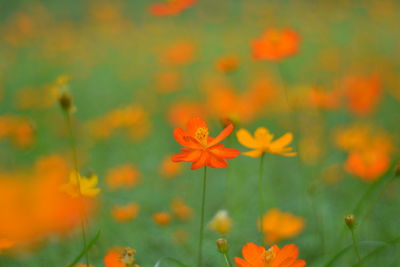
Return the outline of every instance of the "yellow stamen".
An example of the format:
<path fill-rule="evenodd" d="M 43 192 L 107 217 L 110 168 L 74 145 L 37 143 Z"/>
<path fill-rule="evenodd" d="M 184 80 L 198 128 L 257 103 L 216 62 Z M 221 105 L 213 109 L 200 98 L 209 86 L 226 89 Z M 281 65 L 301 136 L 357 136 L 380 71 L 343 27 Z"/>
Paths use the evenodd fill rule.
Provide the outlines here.
<path fill-rule="evenodd" d="M 207 128 L 199 127 L 196 131 L 195 135 L 195 139 L 200 142 L 203 146 L 206 146 L 207 144 L 208 135 L 209 133 Z"/>

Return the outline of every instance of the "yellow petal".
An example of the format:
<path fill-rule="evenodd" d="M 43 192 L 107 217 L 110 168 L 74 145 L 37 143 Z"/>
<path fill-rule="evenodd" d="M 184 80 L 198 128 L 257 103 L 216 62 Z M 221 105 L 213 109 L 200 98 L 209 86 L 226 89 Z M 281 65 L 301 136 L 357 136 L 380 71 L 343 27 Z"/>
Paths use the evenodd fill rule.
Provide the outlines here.
<path fill-rule="evenodd" d="M 251 135 L 248 131 L 242 128 L 243 129 L 238 130 L 236 134 L 238 141 L 244 146 L 249 148 L 253 148 L 253 149 L 258 147 L 258 143 L 256 141 Z"/>
<path fill-rule="evenodd" d="M 247 156 L 256 158 L 261 156 L 263 152 L 261 151 L 263 150 L 254 150 L 250 151 L 242 153 L 242 154 Z"/>
<path fill-rule="evenodd" d="M 293 134 L 289 132 L 285 134 L 271 143 L 271 147 L 274 148 L 282 148 L 287 145 L 291 142 L 293 138 Z"/>
<path fill-rule="evenodd" d="M 261 127 L 257 128 L 254 135 L 255 137 L 256 143 L 257 141 L 258 146 L 268 147 L 273 138 L 273 135 L 269 133 L 268 129 L 267 129 L 264 127 Z"/>

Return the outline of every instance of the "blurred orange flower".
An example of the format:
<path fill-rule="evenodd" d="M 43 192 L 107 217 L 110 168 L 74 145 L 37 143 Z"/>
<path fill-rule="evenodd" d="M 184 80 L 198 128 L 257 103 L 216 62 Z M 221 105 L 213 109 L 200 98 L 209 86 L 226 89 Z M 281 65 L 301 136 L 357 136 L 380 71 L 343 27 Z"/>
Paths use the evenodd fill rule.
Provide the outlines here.
<path fill-rule="evenodd" d="M 161 56 L 160 61 L 168 65 L 177 66 L 185 65 L 190 63 L 194 60 L 195 56 L 196 48 L 194 44 L 190 41 L 179 41 L 171 46 L 167 48 L 167 49 Z"/>
<path fill-rule="evenodd" d="M 61 185 L 67 181 L 70 170 L 65 160 L 58 156 L 48 156 L 37 161 L 35 168 L 28 177 L 18 174 L 0 174 L 0 206 L 5 208 L 0 209 L 0 239 L 4 239 L 14 243 L 17 246 L 26 246 L 56 234 L 62 234 L 80 225 L 83 214 L 88 215 L 93 208 L 94 203 L 92 198 L 80 197 L 72 198 L 59 189 Z"/>
<path fill-rule="evenodd" d="M 159 172 L 162 177 L 166 179 L 171 179 L 175 177 L 181 173 L 182 169 L 182 164 L 174 162 L 171 161 L 171 155 L 170 155 L 166 157 L 165 157 L 161 163 L 159 167 Z"/>
<path fill-rule="evenodd" d="M 191 169 L 193 170 L 201 167 L 208 166 L 214 168 L 223 168 L 227 167 L 227 161 L 224 159 L 229 159 L 237 157 L 240 153 L 238 150 L 230 148 L 225 148 L 223 144 L 217 144 L 224 139 L 232 132 L 233 128 L 232 123 L 228 126 L 215 138 L 210 137 L 207 124 L 204 120 L 198 117 L 196 117 L 189 120 L 187 124 L 187 131 L 185 131 L 181 128 L 176 128 L 173 133 L 176 141 L 184 147 L 180 149 L 184 152 L 172 155 L 172 160 L 175 162 L 179 162 L 183 161 L 192 163 Z"/>
<path fill-rule="evenodd" d="M 339 90 L 335 90 L 327 91 L 317 87 L 313 87 L 312 89 L 308 91 L 309 93 L 309 101 L 312 106 L 318 108 L 326 110 L 330 110 L 337 109 L 340 107 L 341 103 L 341 93 Z"/>
<path fill-rule="evenodd" d="M 178 127 L 183 127 L 190 119 L 194 117 L 198 117 L 205 113 L 205 108 L 200 104 L 192 102 L 177 102 L 179 103 L 174 103 L 170 108 L 167 114 L 167 118 L 169 123 L 173 126 Z"/>
<path fill-rule="evenodd" d="M 128 247 L 124 248 L 116 247 L 114 248 L 109 250 L 109 252 L 105 255 L 104 259 L 104 263 L 105 267 L 128 267 L 126 266 L 135 267 L 139 267 L 139 265 L 135 264 L 136 259 L 135 258 L 136 250 Z"/>
<path fill-rule="evenodd" d="M 193 212 L 191 208 L 181 199 L 179 198 L 175 198 L 174 200 L 173 198 L 171 205 L 171 209 L 174 215 L 180 220 L 185 221 L 189 220 L 193 216 Z"/>
<path fill-rule="evenodd" d="M 171 221 L 171 215 L 167 212 L 158 212 L 154 214 L 153 215 L 153 219 L 155 223 L 161 226 L 165 226 L 169 224 Z"/>
<path fill-rule="evenodd" d="M 114 206 L 111 211 L 113 217 L 116 221 L 121 223 L 129 221 L 135 218 L 138 214 L 140 209 L 139 208 L 138 204 L 132 202 L 125 205 L 119 206 Z"/>
<path fill-rule="evenodd" d="M 107 177 L 106 177 L 105 181 L 108 188 L 112 191 L 113 191 L 120 188 L 125 188 L 123 189 L 131 188 L 135 186 L 139 183 L 141 174 L 140 173 L 137 167 L 131 164 L 124 164 L 116 167 L 108 171 Z"/>
<path fill-rule="evenodd" d="M 22 148 L 26 148 L 32 145 L 34 141 L 34 130 L 32 125 L 30 121 L 24 118 L 19 116 L 9 115 L 0 116 L 0 140 L 6 138 L 10 139 L 13 144 L 18 147 Z"/>
<path fill-rule="evenodd" d="M 168 0 L 164 3 L 160 3 L 154 4 L 150 6 L 149 11 L 152 14 L 156 16 L 174 16 L 191 7 L 196 1 L 197 0 Z"/>
<path fill-rule="evenodd" d="M 380 83 L 380 79 L 377 75 L 363 76 L 358 76 L 354 75 L 347 77 L 344 81 L 344 95 L 347 101 L 347 105 L 350 111 L 358 115 L 366 115 L 370 113 L 376 106 L 380 97 L 382 92 Z"/>
<path fill-rule="evenodd" d="M 281 212 L 280 210 L 274 208 L 269 210 L 263 217 L 262 221 L 263 225 L 263 229 L 265 237 L 265 241 L 271 244 L 278 242 L 283 239 L 291 238 L 299 234 L 303 230 L 304 226 L 304 219 L 300 217 L 294 216 L 293 214 L 285 212 Z"/>
<path fill-rule="evenodd" d="M 262 60 L 279 61 L 289 56 L 296 54 L 298 50 L 300 38 L 297 33 L 290 29 L 267 29 L 260 38 L 252 42 L 253 58 L 257 60 Z"/>
<path fill-rule="evenodd" d="M 210 220 L 209 226 L 212 230 L 221 235 L 224 235 L 231 231 L 232 225 L 232 220 L 229 216 L 227 211 L 225 210 L 221 210 L 217 212 L 217 213 L 211 221 Z"/>
<path fill-rule="evenodd" d="M 274 245 L 267 250 L 263 246 L 258 246 L 252 242 L 248 242 L 242 249 L 242 254 L 244 259 L 235 256 L 235 262 L 238 267 L 302 267 L 306 265 L 306 261 L 298 259 L 298 249 L 296 245 L 292 244 L 285 245 L 281 250 L 277 245 Z"/>
<path fill-rule="evenodd" d="M 390 165 L 390 159 L 388 151 L 379 146 L 371 146 L 370 148 L 362 150 L 350 152 L 347 159 L 345 163 L 345 169 L 350 173 L 368 182 L 373 181 L 378 178 L 387 171 Z"/>
<path fill-rule="evenodd" d="M 233 71 L 236 70 L 239 64 L 239 59 L 235 56 L 227 56 L 219 59 L 217 61 L 215 65 L 217 70 L 224 73 L 228 73 Z"/>
<path fill-rule="evenodd" d="M 180 72 L 172 70 L 169 70 L 158 73 L 156 77 L 157 85 L 156 89 L 158 92 L 165 93 L 171 93 L 179 90 L 180 88 L 181 76 Z"/>
<path fill-rule="evenodd" d="M 285 147 L 292 141 L 293 137 L 292 133 L 286 133 L 281 137 L 274 141 L 272 141 L 274 136 L 264 127 L 260 127 L 256 129 L 253 137 L 248 131 L 242 128 L 237 133 L 237 138 L 239 142 L 244 146 L 254 150 L 242 153 L 245 155 L 252 157 L 259 157 L 265 153 L 278 154 L 284 156 L 295 156 L 297 152 L 292 152 L 292 147 Z"/>
<path fill-rule="evenodd" d="M 88 127 L 90 136 L 96 139 L 105 139 L 110 138 L 114 131 L 121 129 L 125 129 L 129 137 L 135 141 L 141 140 L 146 137 L 149 133 L 151 127 L 148 114 L 142 106 L 136 105 L 128 106 L 122 108 L 116 109 L 108 113 L 103 116 L 89 122 Z"/>

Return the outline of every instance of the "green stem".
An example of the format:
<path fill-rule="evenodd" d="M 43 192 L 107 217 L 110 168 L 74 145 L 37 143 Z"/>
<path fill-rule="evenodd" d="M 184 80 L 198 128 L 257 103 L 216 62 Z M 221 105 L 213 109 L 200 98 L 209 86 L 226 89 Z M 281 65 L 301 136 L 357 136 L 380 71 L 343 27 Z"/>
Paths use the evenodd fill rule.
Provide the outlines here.
<path fill-rule="evenodd" d="M 232 265 L 230 261 L 229 256 L 228 257 L 227 253 L 223 253 L 227 266 L 232 267 Z"/>
<path fill-rule="evenodd" d="M 354 229 L 350 229 L 352 237 L 353 245 L 356 255 L 358 259 L 359 264 L 361 262 L 361 258 L 359 250 L 357 241 L 354 233 Z"/>
<path fill-rule="evenodd" d="M 207 172 L 207 167 L 204 167 L 203 185 L 202 194 L 201 212 L 200 227 L 199 234 L 198 251 L 198 255 L 197 266 L 200 267 L 202 266 L 202 249 L 203 241 L 204 223 L 205 203 L 206 196 L 206 192 Z"/>
<path fill-rule="evenodd" d="M 263 218 L 264 206 L 264 195 L 263 177 L 263 161 L 265 153 L 262 153 L 261 158 L 260 156 L 259 175 L 258 183 L 259 195 L 259 223 L 261 238 L 261 242 L 264 243 L 264 236 L 263 238 L 264 232 L 262 218 Z"/>
<path fill-rule="evenodd" d="M 70 138 L 70 143 L 72 154 L 73 162 L 75 173 L 75 175 L 79 175 L 78 159 L 77 152 L 75 136 L 74 134 L 72 120 L 70 112 L 66 111 L 65 113 L 67 125 L 68 130 Z M 85 226 L 85 221 L 84 219 L 85 217 L 83 213 L 81 224 L 81 230 L 84 249 L 87 245 L 86 233 Z M 86 250 L 85 255 L 86 266 L 89 267 L 89 257 L 88 250 L 87 252 Z M 79 176 L 77 180 L 78 182 L 78 187 L 80 194 L 81 192 L 81 187 L 79 178 Z"/>

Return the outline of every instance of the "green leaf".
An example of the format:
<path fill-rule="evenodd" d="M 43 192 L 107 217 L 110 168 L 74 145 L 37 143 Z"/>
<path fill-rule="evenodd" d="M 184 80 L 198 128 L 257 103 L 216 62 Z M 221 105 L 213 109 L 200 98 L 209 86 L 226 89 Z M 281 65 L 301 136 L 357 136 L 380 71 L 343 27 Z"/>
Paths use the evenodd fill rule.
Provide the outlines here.
<path fill-rule="evenodd" d="M 154 266 L 155 267 L 161 267 L 163 262 L 169 262 L 173 263 L 177 266 L 183 267 L 187 267 L 186 265 L 179 261 L 173 258 L 169 257 L 165 257 L 160 259 L 159 259 Z"/>
<path fill-rule="evenodd" d="M 72 263 L 67 266 L 69 267 L 74 267 L 80 260 L 91 248 L 95 243 L 99 237 L 100 235 L 100 230 L 98 230 L 98 231 L 94 237 L 82 250 L 72 262 Z"/>

